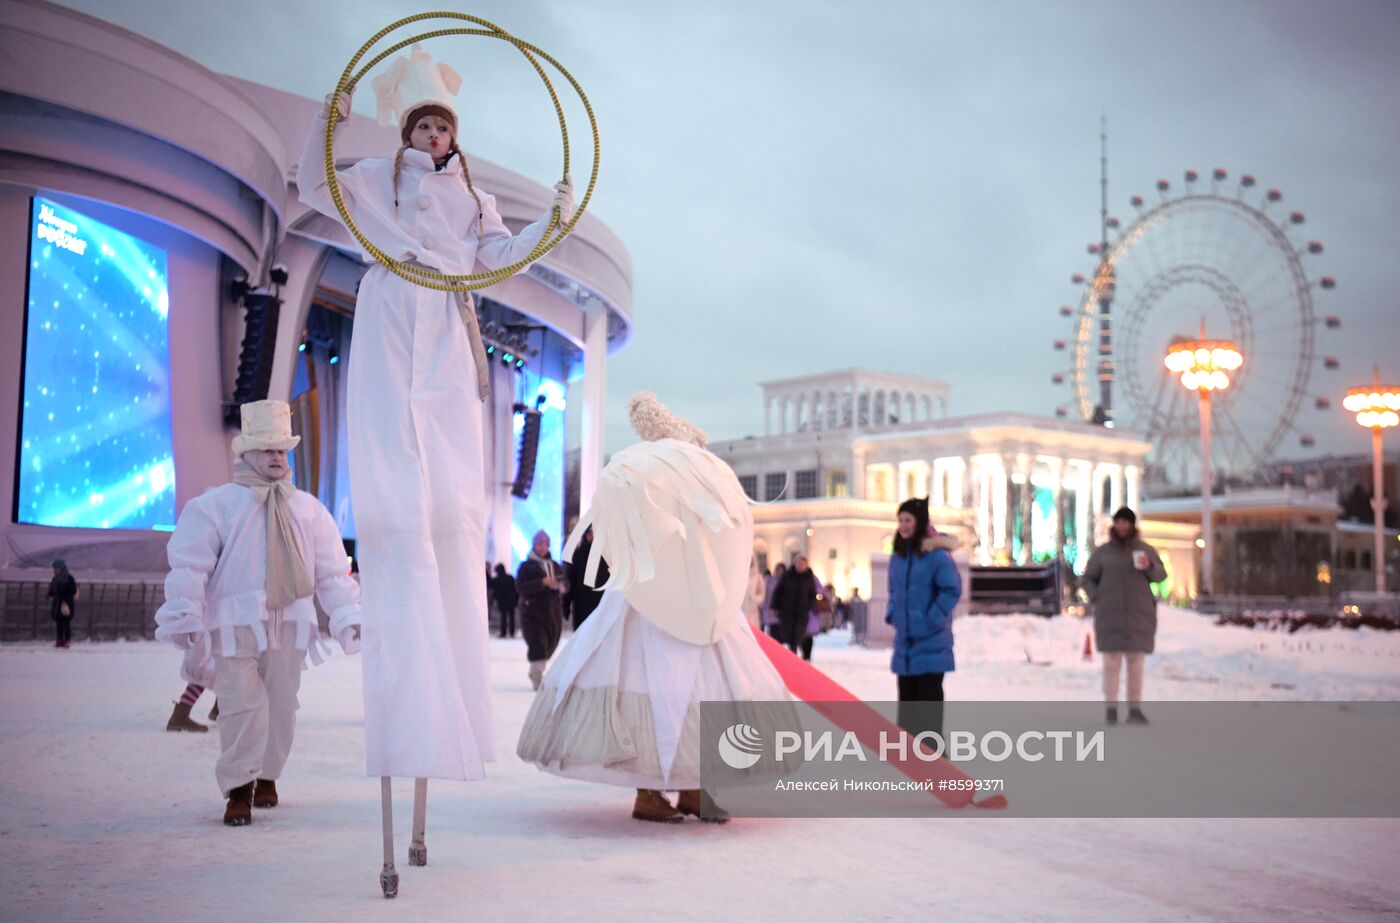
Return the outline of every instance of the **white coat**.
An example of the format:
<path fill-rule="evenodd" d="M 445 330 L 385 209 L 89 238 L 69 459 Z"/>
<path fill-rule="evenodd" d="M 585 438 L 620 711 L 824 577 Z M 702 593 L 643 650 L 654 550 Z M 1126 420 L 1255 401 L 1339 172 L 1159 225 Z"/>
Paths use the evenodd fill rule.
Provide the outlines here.
<path fill-rule="evenodd" d="M 404 281 L 376 264 L 359 286 L 348 374 L 347 413 L 350 476 L 365 605 L 362 654 L 368 774 L 464 780 L 484 777 L 483 761 L 494 759 L 485 578 L 485 499 L 482 407 L 474 361 L 454 296 Z M 390 255 L 456 275 L 508 265 L 528 254 L 545 232 L 548 215 L 513 237 L 496 211 L 494 198 L 481 190 L 482 218 L 463 180 L 458 156 L 437 172 L 429 155 L 411 149 L 404 153 L 395 205 L 392 160 L 366 159 L 336 173 L 346 206 L 366 238 Z M 329 216 L 339 218 L 325 182 L 322 147 L 325 122 L 315 118 L 297 173 L 301 201 Z"/>
<path fill-rule="evenodd" d="M 155 616 L 157 639 L 175 644 L 178 635 L 195 634 L 197 642 L 187 651 L 181 673 L 185 681 L 213 686 L 213 643 L 218 640 L 220 656 L 231 657 L 235 652 L 235 627 L 250 627 L 261 651 L 268 648 L 268 623 L 295 624 L 295 648 L 315 653 L 316 613 L 311 596 L 299 599 L 281 611 L 269 612 L 266 607 L 267 509 L 247 487 L 232 482 L 212 489 L 186 503 L 166 549 L 171 569 L 165 581 L 165 600 Z M 330 617 L 330 632 L 337 637 L 347 628 L 360 623 L 360 587 L 350 575 L 344 546 L 332 516 L 314 496 L 298 490 L 288 500 L 298 541 L 318 599 Z"/>

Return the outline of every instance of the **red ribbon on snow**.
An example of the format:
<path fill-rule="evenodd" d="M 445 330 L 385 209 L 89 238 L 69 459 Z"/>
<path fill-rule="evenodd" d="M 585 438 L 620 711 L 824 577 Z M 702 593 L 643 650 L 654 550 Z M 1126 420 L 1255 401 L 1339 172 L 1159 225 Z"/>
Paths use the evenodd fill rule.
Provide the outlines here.
<path fill-rule="evenodd" d="M 754 626 L 750 625 L 762 651 L 779 673 L 789 691 L 839 727 L 854 734 L 859 742 L 868 749 L 879 752 L 882 732 L 891 740 L 893 735 L 906 733 L 903 729 L 867 705 L 842 686 L 791 652 Z M 970 780 L 970 776 L 946 759 L 927 761 L 912 756 L 887 760 L 913 781 Z M 941 791 L 931 785 L 931 792 L 950 808 L 975 807 L 993 809 L 1006 808 L 1008 803 L 1004 795 L 996 794 L 977 802 L 970 791 Z M 851 709 L 852 704 L 863 705 L 861 709 Z"/>

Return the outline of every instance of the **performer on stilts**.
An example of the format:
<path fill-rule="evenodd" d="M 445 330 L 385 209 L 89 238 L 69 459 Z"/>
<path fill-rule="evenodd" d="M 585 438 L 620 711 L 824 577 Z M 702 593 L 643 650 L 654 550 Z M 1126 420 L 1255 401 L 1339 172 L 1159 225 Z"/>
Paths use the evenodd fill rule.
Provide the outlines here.
<path fill-rule="evenodd" d="M 273 808 L 280 802 L 276 784 L 292 746 L 304 660 L 320 661 L 314 595 L 330 618 L 330 631 L 348 654 L 357 651 L 360 619 L 359 587 L 351 576 L 342 538 L 329 511 L 314 496 L 295 489 L 286 453 L 300 442 L 291 432 L 290 406 L 283 401 L 261 401 L 242 405 L 242 433 L 232 441 L 235 455 L 234 482 L 207 491 L 184 506 L 167 548 L 171 570 L 165 582 L 166 600 L 156 614 L 156 638 L 186 650 L 181 675 L 190 683 L 213 686 L 222 713 L 218 722 L 222 751 L 214 772 L 226 802 L 224 824 L 237 827 L 252 823 L 252 807 Z"/>
<path fill-rule="evenodd" d="M 730 702 L 738 707 L 790 709 L 788 691 L 776 669 L 760 649 L 743 611 L 750 584 L 753 526 L 747 498 L 731 467 L 706 449 L 705 434 L 668 411 L 651 393 L 634 396 L 628 412 L 643 442 L 615 454 L 601 473 L 591 509 L 581 518 L 564 553 L 569 556 L 591 526 L 594 536 L 586 571 L 573 577 L 606 592 L 546 674 L 521 731 L 516 751 L 521 758 L 557 775 L 636 789 L 632 817 L 645 821 L 680 822 L 687 814 L 722 823 L 728 817 L 700 787 L 700 702 Z M 783 775 L 784 766 L 758 765 L 753 772 Z M 597 579 L 604 559 L 611 573 L 606 583 Z M 674 806 L 662 792 L 679 791 Z"/>
<path fill-rule="evenodd" d="M 347 414 L 350 474 L 365 611 L 363 662 L 368 775 L 380 777 L 386 850 L 381 885 L 390 898 L 398 891 L 392 855 L 391 776 L 416 778 L 411 865 L 426 865 L 424 838 L 426 779 L 473 780 L 484 777 L 484 762 L 494 759 L 486 606 L 483 405 L 489 390 L 489 369 L 470 295 L 420 287 L 374 263 L 359 284 L 349 368 Z M 397 126 L 402 144 L 391 159 L 364 159 L 335 173 L 346 205 L 358 227 L 387 254 L 443 273 L 463 274 L 510 265 L 528 256 L 548 229 L 550 213 L 513 236 L 501 219 L 492 196 L 475 186 L 458 140 L 459 118 L 453 100 L 462 78 L 416 45 L 372 82 L 380 124 Z M 297 174 L 302 202 L 341 221 L 327 186 L 324 163 L 325 118 L 347 119 L 351 100 L 343 93 L 312 123 Z M 567 181 L 555 187 L 562 222 L 573 212 L 572 187 Z"/>

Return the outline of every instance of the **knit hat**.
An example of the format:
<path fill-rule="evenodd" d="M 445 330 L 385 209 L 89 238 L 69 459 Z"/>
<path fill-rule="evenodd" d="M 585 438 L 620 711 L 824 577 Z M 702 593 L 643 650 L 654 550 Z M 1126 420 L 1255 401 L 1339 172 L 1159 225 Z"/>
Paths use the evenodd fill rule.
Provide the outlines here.
<path fill-rule="evenodd" d="M 53 562 L 52 567 L 56 569 L 64 570 L 68 569 L 65 559 L 55 559 Z"/>
<path fill-rule="evenodd" d="M 241 434 L 232 440 L 232 450 L 237 456 L 249 451 L 270 450 L 290 451 L 300 443 L 300 436 L 292 435 L 290 406 L 286 401 L 265 400 L 242 404 L 240 408 L 241 422 Z"/>
<path fill-rule="evenodd" d="M 1131 524 L 1135 525 L 1137 518 L 1135 513 L 1129 508 L 1125 506 L 1120 508 L 1113 514 L 1112 519 L 1115 521 L 1120 520 L 1126 520 Z"/>
<path fill-rule="evenodd" d="M 386 72 L 374 78 L 370 84 L 376 96 L 379 124 L 385 126 L 397 125 L 403 131 L 410 115 L 423 106 L 435 106 L 446 110 L 455 129 L 458 123 L 458 116 L 453 101 L 462 83 L 462 77 L 449 66 L 435 62 L 430 54 L 415 42 L 410 51 L 410 55 L 396 57 Z"/>
<path fill-rule="evenodd" d="M 549 535 L 545 530 L 542 529 L 536 532 L 532 540 L 532 548 L 542 542 L 547 545 L 551 543 L 551 539 Z"/>

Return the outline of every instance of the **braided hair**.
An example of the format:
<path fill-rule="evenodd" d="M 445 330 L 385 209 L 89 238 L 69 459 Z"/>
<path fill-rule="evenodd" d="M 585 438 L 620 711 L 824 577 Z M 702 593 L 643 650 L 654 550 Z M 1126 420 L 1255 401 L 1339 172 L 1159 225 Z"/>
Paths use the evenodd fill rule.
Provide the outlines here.
<path fill-rule="evenodd" d="M 484 205 L 471 180 L 467 158 L 458 146 L 456 138 L 456 120 L 452 113 L 443 107 L 435 105 L 425 105 L 413 110 L 405 120 L 401 132 L 402 144 L 395 155 L 392 182 L 395 207 L 398 207 L 398 190 L 404 154 L 411 146 L 410 138 L 415 124 L 419 119 L 429 116 L 434 116 L 442 118 L 453 126 L 453 136 L 448 148 L 448 153 L 445 164 L 454 154 L 460 159 L 464 184 L 476 203 L 478 211 L 478 234 L 484 229 Z"/>

